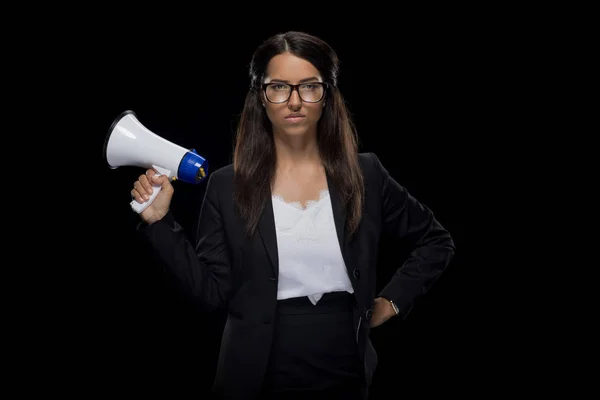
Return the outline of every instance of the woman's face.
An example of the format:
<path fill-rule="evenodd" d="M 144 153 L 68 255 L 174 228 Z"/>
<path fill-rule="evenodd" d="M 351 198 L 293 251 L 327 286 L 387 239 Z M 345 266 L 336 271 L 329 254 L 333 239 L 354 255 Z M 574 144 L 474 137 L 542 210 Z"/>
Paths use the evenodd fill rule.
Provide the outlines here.
<path fill-rule="evenodd" d="M 273 126 L 275 134 L 291 135 L 295 136 L 299 135 L 316 134 L 316 128 L 323 111 L 325 86 L 318 83 L 323 81 L 318 70 L 309 62 L 288 53 L 284 53 L 273 57 L 268 65 L 264 82 L 269 85 L 262 91 L 262 99 L 268 116 Z M 288 85 L 301 85 L 293 89 Z"/>

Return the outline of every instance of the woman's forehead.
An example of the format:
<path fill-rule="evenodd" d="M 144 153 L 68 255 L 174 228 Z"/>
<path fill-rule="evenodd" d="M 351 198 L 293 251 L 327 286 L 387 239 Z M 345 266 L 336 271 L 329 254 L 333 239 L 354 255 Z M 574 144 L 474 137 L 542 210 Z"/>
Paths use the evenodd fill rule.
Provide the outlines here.
<path fill-rule="evenodd" d="M 264 82 L 277 81 L 291 83 L 299 83 L 311 80 L 321 80 L 321 75 L 314 65 L 303 59 L 288 53 L 287 53 L 277 55 L 271 59 L 268 65 Z"/>

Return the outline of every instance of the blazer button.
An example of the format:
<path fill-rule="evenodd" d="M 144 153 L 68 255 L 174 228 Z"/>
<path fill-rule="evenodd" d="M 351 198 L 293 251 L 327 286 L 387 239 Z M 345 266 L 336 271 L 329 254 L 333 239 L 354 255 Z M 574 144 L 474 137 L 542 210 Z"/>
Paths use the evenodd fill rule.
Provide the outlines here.
<path fill-rule="evenodd" d="M 356 280 L 359 280 L 360 278 L 360 271 L 358 269 L 354 269 L 353 271 L 353 275 Z"/>
<path fill-rule="evenodd" d="M 366 319 L 369 320 L 371 319 L 372 315 L 372 310 L 370 309 L 368 309 L 365 314 Z"/>

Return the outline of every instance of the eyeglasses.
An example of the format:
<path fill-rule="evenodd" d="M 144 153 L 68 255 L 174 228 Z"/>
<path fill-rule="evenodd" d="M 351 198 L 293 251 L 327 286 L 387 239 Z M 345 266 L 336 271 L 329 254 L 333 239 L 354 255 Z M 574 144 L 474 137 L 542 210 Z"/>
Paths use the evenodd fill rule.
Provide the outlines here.
<path fill-rule="evenodd" d="M 282 83 L 271 83 L 263 84 L 262 87 L 268 101 L 272 103 L 284 103 L 289 100 L 293 91 L 296 90 L 301 100 L 310 103 L 315 103 L 321 101 L 324 96 L 327 84 L 323 82 L 312 82 L 308 83 L 304 83 L 295 85 Z"/>

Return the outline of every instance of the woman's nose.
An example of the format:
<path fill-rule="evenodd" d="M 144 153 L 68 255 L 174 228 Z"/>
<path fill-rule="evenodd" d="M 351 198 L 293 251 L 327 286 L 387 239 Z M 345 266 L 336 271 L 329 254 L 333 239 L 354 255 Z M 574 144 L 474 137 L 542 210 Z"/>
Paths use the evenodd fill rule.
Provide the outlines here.
<path fill-rule="evenodd" d="M 289 100 L 288 101 L 288 107 L 292 109 L 298 109 L 301 105 L 302 104 L 299 95 L 296 90 L 292 90 L 292 92 Z"/>

